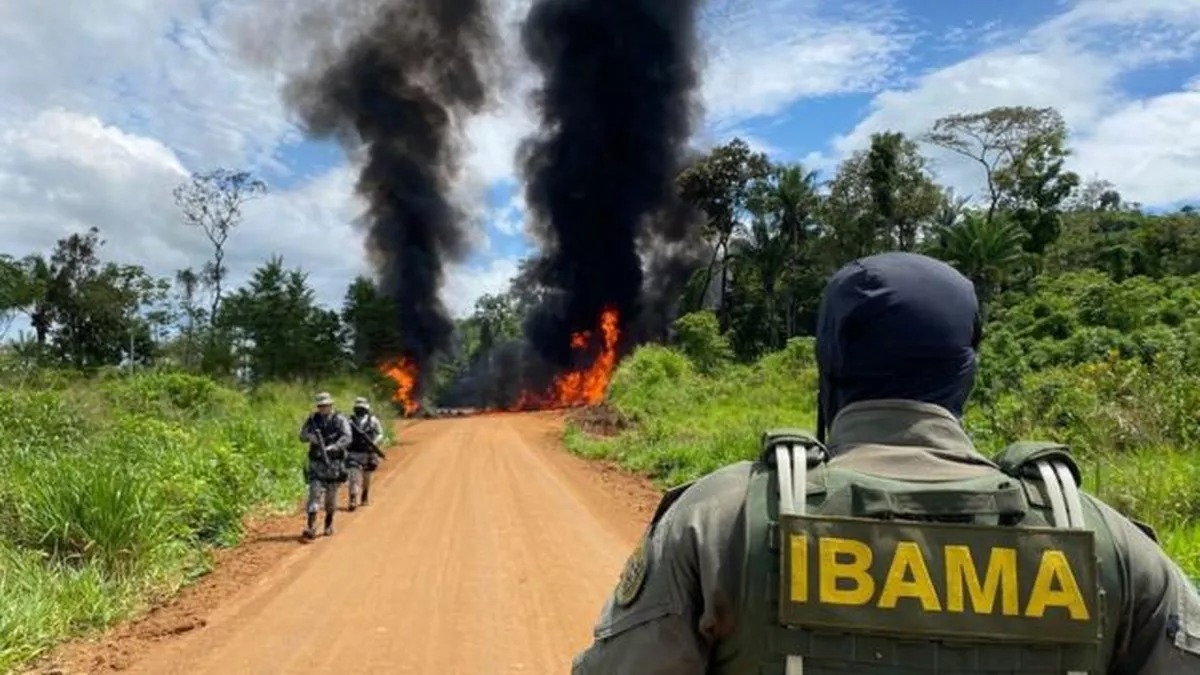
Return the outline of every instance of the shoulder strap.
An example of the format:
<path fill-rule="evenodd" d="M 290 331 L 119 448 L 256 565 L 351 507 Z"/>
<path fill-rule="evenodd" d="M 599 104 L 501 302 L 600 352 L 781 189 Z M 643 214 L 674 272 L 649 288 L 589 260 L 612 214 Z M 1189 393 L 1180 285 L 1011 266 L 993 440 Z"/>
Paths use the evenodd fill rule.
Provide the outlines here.
<path fill-rule="evenodd" d="M 803 429 L 783 428 L 765 431 L 762 435 L 760 461 L 776 467 L 780 492 L 779 513 L 791 515 L 802 514 L 806 511 L 808 470 L 825 462 L 827 458 L 827 449 L 811 434 Z"/>
<path fill-rule="evenodd" d="M 761 460 L 767 464 L 774 463 L 778 477 L 779 493 L 779 515 L 804 515 L 807 510 L 807 486 L 809 469 L 824 463 L 827 458 L 827 449 L 811 434 L 801 429 L 775 429 L 763 433 Z M 785 675 L 802 675 L 804 671 L 804 656 L 789 654 L 786 658 Z"/>
<path fill-rule="evenodd" d="M 1081 529 L 1085 528 L 1082 503 L 1079 490 L 1081 473 L 1066 445 L 1040 441 L 1020 441 L 1009 445 L 994 459 L 1005 473 L 1023 482 L 1030 478 L 1038 478 L 1044 487 L 1053 518 L 1053 525 L 1060 528 Z"/>

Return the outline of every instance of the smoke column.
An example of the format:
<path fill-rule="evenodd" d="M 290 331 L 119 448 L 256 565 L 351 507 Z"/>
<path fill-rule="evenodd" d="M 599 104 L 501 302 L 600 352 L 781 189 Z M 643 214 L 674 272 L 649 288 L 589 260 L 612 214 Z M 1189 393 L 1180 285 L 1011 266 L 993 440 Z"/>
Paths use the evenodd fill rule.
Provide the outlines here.
<path fill-rule="evenodd" d="M 540 132 L 524 142 L 520 154 L 533 230 L 542 250 L 538 280 L 548 291 L 547 300 L 528 319 L 525 330 L 536 352 L 556 370 L 572 367 L 571 334 L 594 329 L 605 307 L 618 309 L 622 334 L 639 321 L 643 308 L 643 274 L 639 245 L 658 246 L 684 240 L 688 231 L 675 216 L 660 214 L 672 208 L 675 176 L 683 159 L 696 107 L 692 95 L 698 81 L 696 24 L 699 0 L 535 0 L 522 28 L 521 42 L 528 57 L 541 70 L 545 82 L 536 99 L 541 115 Z M 656 264 L 663 271 L 672 265 Z"/>
<path fill-rule="evenodd" d="M 435 355 L 448 347 L 454 326 L 438 296 L 446 262 L 460 259 L 467 253 L 469 236 L 466 220 L 449 195 L 458 164 L 461 135 L 457 123 L 464 116 L 480 110 L 489 99 L 482 59 L 494 50 L 495 38 L 483 0 L 387 0 L 368 12 L 365 28 L 342 49 L 338 49 L 285 87 L 285 99 L 299 112 L 310 136 L 335 137 L 365 161 L 356 188 L 369 204 L 365 218 L 368 229 L 367 243 L 384 291 L 396 304 L 403 353 L 396 355 L 412 359 L 424 375 Z M 305 30 L 334 32 L 340 25 L 314 26 L 312 19 Z M 325 11 L 326 21 L 338 22 L 341 11 Z M 343 242 L 317 241 L 314 246 L 339 246 Z M 414 394 L 421 394 L 420 377 Z"/>

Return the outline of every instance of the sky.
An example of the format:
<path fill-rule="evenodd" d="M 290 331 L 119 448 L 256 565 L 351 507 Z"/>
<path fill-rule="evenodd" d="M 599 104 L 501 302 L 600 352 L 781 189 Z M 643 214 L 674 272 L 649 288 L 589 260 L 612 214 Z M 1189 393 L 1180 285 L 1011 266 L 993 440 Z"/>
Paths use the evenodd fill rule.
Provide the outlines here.
<path fill-rule="evenodd" d="M 203 264 L 212 251 L 202 232 L 183 226 L 171 192 L 192 173 L 220 167 L 249 169 L 267 182 L 270 192 L 246 207 L 244 220 L 231 236 L 227 260 L 232 285 L 241 283 L 272 254 L 306 271 L 321 303 L 339 307 L 349 281 L 370 271 L 357 218 L 365 205 L 353 194 L 357 168 L 337 144 L 307 139 L 280 95 L 285 68 L 303 62 L 306 47 L 290 37 L 289 22 L 306 8 L 330 0 L 0 0 L 0 187 L 0 252 L 15 256 L 49 251 L 58 238 L 98 226 L 106 259 L 138 264 L 160 277 Z M 702 81 L 693 144 L 704 149 L 738 136 L 780 161 L 800 162 L 828 178 L 841 159 L 866 146 L 872 133 L 890 129 L 920 135 L 940 116 L 1004 105 L 1054 106 L 1068 122 L 1074 154 L 1068 165 L 1085 177 L 1114 182 L 1125 199 L 1151 207 L 1172 208 L 1200 198 L 1200 0 L 708 0 L 701 23 Z M 471 256 L 448 269 L 442 297 L 454 315 L 466 315 L 481 294 L 502 291 L 531 244 L 525 235 L 522 187 L 513 165 L 517 143 L 537 126 L 528 96 L 539 81 L 516 47 L 516 33 L 530 0 L 492 0 L 505 45 L 493 65 L 508 75 L 487 112 L 465 121 L 466 148 L 456 193 L 476 227 Z M 979 194 L 983 176 L 967 163 L 930 149 L 937 178 L 963 195 Z M 341 0 L 344 5 L 363 6 L 380 0 Z"/>

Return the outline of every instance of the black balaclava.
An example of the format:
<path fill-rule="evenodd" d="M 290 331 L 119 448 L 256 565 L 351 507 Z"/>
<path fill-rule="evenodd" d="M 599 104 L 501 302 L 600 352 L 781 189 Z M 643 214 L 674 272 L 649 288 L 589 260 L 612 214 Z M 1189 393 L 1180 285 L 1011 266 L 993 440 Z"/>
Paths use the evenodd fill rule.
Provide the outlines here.
<path fill-rule="evenodd" d="M 837 271 L 827 283 L 820 305 L 816 341 L 816 356 L 819 370 L 818 437 L 823 443 L 838 411 L 852 403 L 863 400 L 893 398 L 915 400 L 939 405 L 959 418 L 973 385 L 982 330 L 978 300 L 972 283 L 948 264 L 919 254 L 892 252 L 857 259 Z"/>

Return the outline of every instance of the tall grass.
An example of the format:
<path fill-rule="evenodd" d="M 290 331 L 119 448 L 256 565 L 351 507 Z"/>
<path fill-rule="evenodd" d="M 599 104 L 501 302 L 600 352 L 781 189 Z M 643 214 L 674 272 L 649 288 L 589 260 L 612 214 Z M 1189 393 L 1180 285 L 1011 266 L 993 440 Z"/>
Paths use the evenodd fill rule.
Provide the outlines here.
<path fill-rule="evenodd" d="M 13 379 L 0 392 L 0 542 L 0 670 L 7 671 L 62 639 L 130 615 L 147 602 L 173 592 L 209 568 L 212 548 L 235 544 L 242 534 L 244 517 L 256 509 L 276 510 L 293 507 L 303 493 L 304 448 L 296 439 L 297 428 L 310 405 L 312 391 L 298 386 L 269 385 L 247 394 L 204 378 L 178 373 L 151 373 L 86 380 L 52 372 L 37 372 Z M 348 381 L 325 384 L 344 403 L 367 391 L 368 384 Z"/>
<path fill-rule="evenodd" d="M 993 387 L 987 401 L 980 397 L 971 404 L 964 423 L 982 453 L 992 454 L 1011 441 L 1026 439 L 1052 440 L 1069 444 L 1083 471 L 1087 489 L 1125 513 L 1155 527 L 1165 550 L 1195 578 L 1200 578 L 1200 422 L 1200 376 L 1166 364 L 1152 365 L 1113 356 L 1105 361 L 1053 368 L 1020 375 L 1008 387 Z M 731 366 L 711 376 L 698 374 L 685 355 L 661 346 L 644 346 L 620 364 L 609 392 L 609 403 L 630 425 L 615 436 L 592 435 L 575 422 L 566 429 L 567 447 L 585 456 L 612 459 L 667 486 L 693 479 L 723 465 L 756 456 L 761 432 L 772 427 L 792 426 L 815 430 L 816 377 L 811 340 L 795 339 L 785 349 L 748 366 Z"/>

